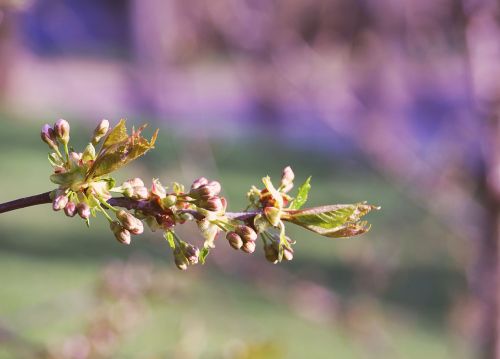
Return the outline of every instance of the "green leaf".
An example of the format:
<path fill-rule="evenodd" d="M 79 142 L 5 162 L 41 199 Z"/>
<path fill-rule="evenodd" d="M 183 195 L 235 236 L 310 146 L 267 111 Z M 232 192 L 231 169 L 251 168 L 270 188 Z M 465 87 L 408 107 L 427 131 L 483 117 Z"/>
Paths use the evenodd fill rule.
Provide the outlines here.
<path fill-rule="evenodd" d="M 306 181 L 299 187 L 297 195 L 290 205 L 289 208 L 294 210 L 299 209 L 305 204 L 308 198 L 308 194 L 310 189 L 311 189 L 310 181 L 312 176 L 308 177 Z"/>
<path fill-rule="evenodd" d="M 119 123 L 112 129 L 105 139 L 100 152 L 113 145 L 121 142 L 127 139 L 128 137 L 126 126 L 126 121 L 122 118 Z"/>
<path fill-rule="evenodd" d="M 127 134 L 124 120 L 121 120 L 119 124 L 113 129 L 106 139 L 101 150 L 98 155 L 92 166 L 87 173 L 87 179 L 101 176 L 115 171 L 141 156 L 154 147 L 158 131 L 157 129 L 149 141 L 140 135 L 145 126 L 143 126 L 129 136 Z"/>
<path fill-rule="evenodd" d="M 332 238 L 349 237 L 362 234 L 366 232 L 370 229 L 370 225 L 366 222 L 360 220 L 360 218 L 372 210 L 380 208 L 364 203 L 356 204 L 334 205 L 318 207 L 302 210 L 285 210 L 282 219 L 289 221 L 321 235 Z"/>
<path fill-rule="evenodd" d="M 171 248 L 173 249 L 177 248 L 176 247 L 174 236 L 174 233 L 173 235 L 172 231 L 168 231 L 164 232 L 164 237 L 168 242 Z"/>
<path fill-rule="evenodd" d="M 79 183 L 83 183 L 85 178 L 85 168 L 81 167 L 74 167 L 69 171 L 61 173 L 51 174 L 50 179 L 53 183 L 65 186 L 76 185 Z"/>
<path fill-rule="evenodd" d="M 203 247 L 200 251 L 198 256 L 198 260 L 199 260 L 201 264 L 204 264 L 207 257 L 210 251 L 210 249 L 206 247 Z"/>

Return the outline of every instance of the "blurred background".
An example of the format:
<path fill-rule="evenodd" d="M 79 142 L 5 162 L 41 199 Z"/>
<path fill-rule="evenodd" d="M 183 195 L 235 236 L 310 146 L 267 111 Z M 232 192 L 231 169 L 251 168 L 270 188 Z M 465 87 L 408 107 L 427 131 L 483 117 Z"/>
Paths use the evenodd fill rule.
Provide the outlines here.
<path fill-rule="evenodd" d="M 144 178 L 158 177 L 165 185 L 175 180 L 189 185 L 198 175 L 220 180 L 232 211 L 244 208 L 246 190 L 267 174 L 278 181 L 283 167 L 291 164 L 299 183 L 312 174 L 310 205 L 367 201 L 383 207 L 368 217 L 374 228 L 359 239 L 330 240 L 291 227 L 290 234 L 297 242 L 294 261 L 277 265 L 266 263 L 261 249 L 251 256 L 233 250 L 221 239 L 205 266 L 196 266 L 183 273 L 176 269 L 168 246 L 159 234 L 149 233 L 125 248 L 114 240 L 105 222 L 96 219 L 90 229 L 47 208 L 33 207 L 0 216 L 0 358 L 447 358 L 500 358 L 498 238 L 500 211 L 500 131 L 497 118 L 500 101 L 500 14 L 497 2 L 469 0 L 287 0 L 216 0 L 208 1 L 156 0 L 0 0 L 0 202 L 52 189 L 44 144 L 38 139 L 41 126 L 65 117 L 72 125 L 72 140 L 82 149 L 98 120 L 127 118 L 129 126 L 146 122 L 161 129 L 156 149 L 117 176 L 120 181 L 139 174 Z M 197 233 L 187 227 L 181 234 L 192 239 Z"/>

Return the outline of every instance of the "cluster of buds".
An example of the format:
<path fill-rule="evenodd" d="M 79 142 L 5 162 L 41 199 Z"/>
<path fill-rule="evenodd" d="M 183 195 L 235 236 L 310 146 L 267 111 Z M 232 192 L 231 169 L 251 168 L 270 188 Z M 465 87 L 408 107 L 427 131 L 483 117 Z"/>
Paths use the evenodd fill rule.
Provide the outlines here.
<path fill-rule="evenodd" d="M 69 217 L 74 217 L 77 213 L 83 220 L 88 220 L 91 214 L 90 207 L 87 203 L 83 202 L 77 202 L 70 200 L 68 195 L 62 191 L 56 191 L 55 196 L 52 203 L 52 207 L 54 211 L 64 210 L 64 213 Z"/>
<path fill-rule="evenodd" d="M 248 226 L 244 225 L 239 225 L 235 227 L 234 231 L 227 232 L 226 237 L 231 247 L 237 250 L 241 249 L 243 251 L 250 254 L 254 252 L 256 248 L 256 241 L 258 236 L 254 229 Z"/>
<path fill-rule="evenodd" d="M 131 235 L 135 235 L 142 234 L 144 230 L 142 221 L 130 213 L 121 209 L 116 212 L 116 216 L 117 220 L 110 222 L 110 228 L 113 233 L 115 237 L 119 242 L 127 245 L 131 243 Z"/>
<path fill-rule="evenodd" d="M 64 146 L 68 144 L 69 140 L 70 127 L 68 122 L 63 119 L 59 119 L 52 127 L 46 123 L 42 128 L 41 133 L 41 139 L 52 149 L 59 152 L 58 143 Z"/>
<path fill-rule="evenodd" d="M 96 152 L 92 143 L 89 143 L 83 152 L 79 152 L 69 151 L 70 127 L 68 122 L 64 119 L 60 119 L 52 126 L 46 124 L 42 127 L 41 134 L 41 138 L 54 152 L 49 154 L 49 160 L 54 168 L 54 173 L 51 177 L 52 181 L 59 184 L 59 188 L 53 192 L 53 210 L 58 211 L 63 210 L 68 217 L 73 217 L 77 214 L 88 223 L 93 207 L 95 207 L 98 198 L 105 200 L 110 199 L 109 188 L 109 184 L 106 180 L 86 182 L 85 176 L 88 170 L 92 165 L 96 157 Z M 109 122 L 106 120 L 102 120 L 95 130 L 92 142 L 100 140 L 109 130 Z M 59 145 L 63 148 L 62 154 Z M 92 206 L 89 204 L 93 202 Z"/>
<path fill-rule="evenodd" d="M 205 209 L 212 212 L 222 213 L 226 210 L 227 204 L 225 197 L 220 197 L 219 195 L 221 191 L 221 184 L 217 181 L 209 181 L 205 177 L 201 177 L 193 182 L 189 193 L 189 197 L 193 198 L 194 202 L 197 207 Z"/>

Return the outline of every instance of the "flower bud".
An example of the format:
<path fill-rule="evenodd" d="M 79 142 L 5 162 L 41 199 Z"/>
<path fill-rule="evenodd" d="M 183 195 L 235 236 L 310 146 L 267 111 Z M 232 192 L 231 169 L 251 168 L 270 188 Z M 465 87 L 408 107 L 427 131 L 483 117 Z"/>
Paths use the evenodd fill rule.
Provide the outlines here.
<path fill-rule="evenodd" d="M 108 132 L 109 128 L 109 121 L 105 119 L 103 119 L 95 129 L 93 134 L 92 143 L 97 144 L 104 135 Z"/>
<path fill-rule="evenodd" d="M 129 245 L 131 242 L 131 237 L 130 233 L 127 229 L 123 228 L 119 221 L 114 221 L 110 223 L 110 227 L 116 239 L 121 243 Z"/>
<path fill-rule="evenodd" d="M 221 190 L 221 186 L 219 182 L 215 181 L 212 181 L 208 183 L 200 186 L 191 190 L 189 194 L 190 196 L 194 198 L 211 197 L 217 196 L 220 192 Z"/>
<path fill-rule="evenodd" d="M 136 177 L 128 180 L 123 183 L 122 186 L 124 186 L 127 184 L 128 184 L 132 187 L 144 187 L 144 183 L 141 178 Z"/>
<path fill-rule="evenodd" d="M 124 210 L 119 210 L 116 214 L 116 216 L 126 230 L 127 229 L 131 233 L 135 235 L 143 233 L 143 225 L 142 221 L 141 221 L 135 217 L 130 213 Z"/>
<path fill-rule="evenodd" d="M 76 214 L 76 206 L 74 202 L 69 201 L 64 208 L 64 210 L 65 214 L 69 217 L 74 217 Z"/>
<path fill-rule="evenodd" d="M 121 187 L 123 195 L 126 197 L 130 198 L 131 197 L 134 195 L 134 190 L 131 184 L 127 182 L 124 182 Z"/>
<path fill-rule="evenodd" d="M 222 212 L 224 209 L 223 203 L 219 197 L 210 197 L 210 198 L 202 200 L 199 202 L 199 206 L 208 210 L 208 211 L 217 212 Z"/>
<path fill-rule="evenodd" d="M 187 269 L 189 264 L 189 260 L 187 259 L 179 248 L 176 248 L 173 252 L 174 256 L 174 260 L 176 265 L 178 269 L 182 270 L 186 270 Z"/>
<path fill-rule="evenodd" d="M 89 205 L 83 202 L 79 203 L 78 203 L 76 207 L 79 215 L 82 219 L 87 219 L 89 218 L 91 213 Z"/>
<path fill-rule="evenodd" d="M 266 260 L 267 260 L 272 263 L 277 263 L 279 258 L 279 254 L 277 249 L 275 246 L 271 245 L 266 245 L 264 248 L 265 256 Z"/>
<path fill-rule="evenodd" d="M 293 186 L 294 174 L 290 166 L 288 166 L 283 170 L 281 180 L 281 185 L 288 188 L 288 187 L 291 183 L 293 188 Z M 290 186 L 290 188 L 288 190 L 292 188 Z"/>
<path fill-rule="evenodd" d="M 94 147 L 90 142 L 86 147 L 82 155 L 82 160 L 85 162 L 96 159 L 95 158 L 96 154 L 96 152 Z"/>
<path fill-rule="evenodd" d="M 237 250 L 241 248 L 243 245 L 243 241 L 239 235 L 236 232 L 232 231 L 231 231 L 226 234 L 226 238 L 231 246 L 232 247 Z"/>
<path fill-rule="evenodd" d="M 293 258 L 294 250 L 290 247 L 291 248 L 284 247 L 283 250 L 283 259 L 287 261 L 291 261 Z"/>
<path fill-rule="evenodd" d="M 46 143 L 49 147 L 55 150 L 57 149 L 57 147 L 55 135 L 53 129 L 47 124 L 45 124 L 42 128 L 41 133 L 41 137 L 42 141 Z"/>
<path fill-rule="evenodd" d="M 198 199 L 202 197 L 210 197 L 211 189 L 205 185 L 200 186 L 200 187 L 193 189 L 189 192 L 189 196 L 193 198 Z"/>
<path fill-rule="evenodd" d="M 211 194 L 209 195 L 214 196 L 219 195 L 221 191 L 221 186 L 219 182 L 217 181 L 212 181 L 205 185 L 211 189 Z"/>
<path fill-rule="evenodd" d="M 56 136 L 58 140 L 60 140 L 62 144 L 66 144 L 69 142 L 69 138 L 70 128 L 69 124 L 66 120 L 62 119 L 60 119 L 55 123 L 54 127 L 54 131 Z"/>
<path fill-rule="evenodd" d="M 223 212 L 225 212 L 227 208 L 227 201 L 225 197 L 220 197 L 221 202 L 223 207 Z"/>
<path fill-rule="evenodd" d="M 149 197 L 149 192 L 147 188 L 143 186 L 137 186 L 132 188 L 133 192 L 132 196 L 131 197 L 135 199 L 148 199 Z"/>
<path fill-rule="evenodd" d="M 158 179 L 154 179 L 152 185 L 151 190 L 151 194 L 156 196 L 160 198 L 160 199 L 165 198 L 166 194 L 166 190 L 165 189 L 161 184 Z"/>
<path fill-rule="evenodd" d="M 54 211 L 58 211 L 64 208 L 68 202 L 68 198 L 67 196 L 62 194 L 55 197 L 55 198 L 53 201 L 53 209 Z"/>
<path fill-rule="evenodd" d="M 240 225 L 235 228 L 235 232 L 242 238 L 243 242 L 255 242 L 257 239 L 257 234 L 251 227 L 243 225 Z"/>
<path fill-rule="evenodd" d="M 173 195 L 168 195 L 164 198 L 163 198 L 161 203 L 164 208 L 167 208 L 173 206 L 177 201 L 177 196 Z"/>
<path fill-rule="evenodd" d="M 256 247 L 256 243 L 253 241 L 247 241 L 246 243 L 245 241 L 241 249 L 245 252 L 251 254 L 255 251 Z"/>
<path fill-rule="evenodd" d="M 191 186 L 191 189 L 196 189 L 202 186 L 207 184 L 208 182 L 208 181 L 205 177 L 201 177 L 196 180 L 195 180 Z"/>
<path fill-rule="evenodd" d="M 196 247 L 188 243 L 184 243 L 182 249 L 183 254 L 188 261 L 190 265 L 192 265 L 198 263 L 199 249 Z"/>
<path fill-rule="evenodd" d="M 73 152 L 73 151 L 69 153 L 69 157 L 70 161 L 77 165 L 78 165 L 80 161 L 82 158 L 83 154 L 81 153 Z"/>

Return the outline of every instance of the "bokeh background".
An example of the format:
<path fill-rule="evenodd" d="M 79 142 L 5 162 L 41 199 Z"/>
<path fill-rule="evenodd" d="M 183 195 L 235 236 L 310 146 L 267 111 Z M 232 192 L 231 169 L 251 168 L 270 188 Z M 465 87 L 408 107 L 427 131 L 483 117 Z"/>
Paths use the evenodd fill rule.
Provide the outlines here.
<path fill-rule="evenodd" d="M 93 127 L 104 117 L 115 124 L 121 117 L 138 126 L 145 122 L 161 129 L 156 149 L 116 176 L 123 181 L 131 175 L 186 183 L 202 175 L 219 180 L 233 210 L 244 209 L 246 190 L 267 174 L 278 180 L 283 166 L 292 165 L 299 183 L 312 174 L 311 205 L 365 201 L 383 206 L 381 211 L 368 215 L 373 229 L 363 237 L 339 240 L 324 239 L 294 227 L 290 233 L 297 242 L 294 261 L 277 265 L 267 263 L 260 248 L 252 257 L 232 250 L 222 238 L 206 264 L 179 273 L 166 242 L 157 234 L 147 234 L 126 248 L 114 240 L 105 222 L 95 219 L 90 229 L 42 206 L 0 215 L 0 358 L 436 358 L 494 358 L 497 344 L 497 249 L 499 208 L 500 144 L 496 113 L 500 98 L 500 33 L 498 5 L 494 1 L 452 0 L 221 0 L 201 1 L 161 0 L 0 0 L 0 202 L 52 189 L 45 145 L 38 139 L 41 126 L 63 117 L 72 123 L 72 141 L 83 148 Z M 195 239 L 196 232 L 187 227 L 182 235 Z"/>

